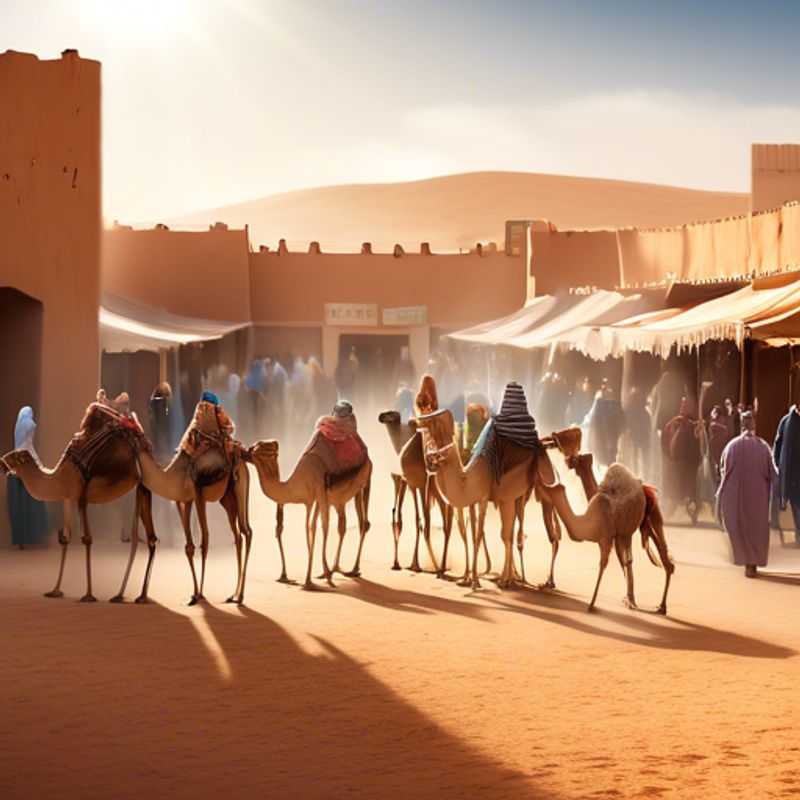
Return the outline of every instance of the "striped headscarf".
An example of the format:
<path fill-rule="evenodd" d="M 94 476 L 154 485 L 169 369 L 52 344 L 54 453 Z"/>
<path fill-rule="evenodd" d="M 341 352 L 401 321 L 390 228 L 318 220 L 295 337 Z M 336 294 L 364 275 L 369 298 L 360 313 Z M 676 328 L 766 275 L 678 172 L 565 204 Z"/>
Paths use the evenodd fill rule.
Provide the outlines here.
<path fill-rule="evenodd" d="M 539 442 L 534 419 L 529 413 L 526 397 L 522 386 L 515 382 L 510 382 L 506 386 L 499 414 L 494 417 L 494 430 L 501 436 L 522 447 L 535 448 L 539 447 Z"/>

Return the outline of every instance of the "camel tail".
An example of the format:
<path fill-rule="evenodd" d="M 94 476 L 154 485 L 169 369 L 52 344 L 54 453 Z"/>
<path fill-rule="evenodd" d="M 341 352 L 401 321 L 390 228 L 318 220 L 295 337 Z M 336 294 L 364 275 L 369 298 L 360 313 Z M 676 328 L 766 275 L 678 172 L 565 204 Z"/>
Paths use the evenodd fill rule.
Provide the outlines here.
<path fill-rule="evenodd" d="M 656 537 L 663 539 L 663 519 L 658 502 L 657 491 L 653 486 L 644 484 L 643 489 L 646 501 L 646 507 L 644 517 L 640 526 L 640 530 L 642 537 L 642 545 L 646 552 L 649 559 L 654 566 L 667 569 L 667 565 L 662 560 L 652 549 L 651 542 L 659 549 L 659 555 L 661 552 Z"/>

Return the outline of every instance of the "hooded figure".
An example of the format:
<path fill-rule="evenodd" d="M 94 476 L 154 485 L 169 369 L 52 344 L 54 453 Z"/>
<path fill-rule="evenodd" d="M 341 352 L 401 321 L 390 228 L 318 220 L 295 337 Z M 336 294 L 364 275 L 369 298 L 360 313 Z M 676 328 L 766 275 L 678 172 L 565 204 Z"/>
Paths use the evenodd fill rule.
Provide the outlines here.
<path fill-rule="evenodd" d="M 14 475 L 7 475 L 7 494 L 8 508 L 12 532 L 12 543 L 22 549 L 26 546 L 44 543 L 49 526 L 47 510 L 45 503 L 34 498 L 30 495 L 21 479 Z M 27 450 L 37 462 L 41 464 L 34 445 L 36 427 L 32 407 L 26 406 L 19 411 L 15 428 L 14 439 L 15 449 Z"/>
<path fill-rule="evenodd" d="M 663 457 L 662 468 L 664 494 L 669 502 L 676 503 L 686 500 L 689 504 L 690 517 L 695 518 L 698 501 L 698 471 L 701 461 L 701 449 L 694 403 L 685 396 L 681 402 L 679 414 L 667 422 L 662 432 L 661 444 Z"/>
<path fill-rule="evenodd" d="M 777 476 L 769 445 L 755 434 L 755 422 L 752 412 L 747 411 L 741 414 L 742 433 L 727 444 L 722 455 L 722 477 L 717 496 L 717 511 L 725 530 L 730 536 L 734 563 L 745 567 L 746 577 L 756 577 L 757 566 L 766 566 L 769 547 L 769 522 L 770 492 Z"/>
<path fill-rule="evenodd" d="M 789 411 L 783 418 L 779 424 L 773 448 L 773 456 L 779 472 L 779 500 L 781 508 L 785 508 L 790 503 L 794 519 L 796 541 L 800 544 L 800 411 L 796 405 L 792 405 Z"/>

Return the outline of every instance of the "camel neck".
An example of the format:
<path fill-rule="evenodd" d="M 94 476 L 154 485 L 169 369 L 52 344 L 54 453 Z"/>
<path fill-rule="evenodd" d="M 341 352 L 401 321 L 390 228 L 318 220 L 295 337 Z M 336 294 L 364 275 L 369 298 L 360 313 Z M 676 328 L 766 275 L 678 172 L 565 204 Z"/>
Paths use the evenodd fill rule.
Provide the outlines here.
<path fill-rule="evenodd" d="M 584 466 L 578 469 L 578 476 L 581 481 L 587 501 L 592 499 L 597 494 L 598 486 L 592 467 Z"/>
<path fill-rule="evenodd" d="M 462 464 L 458 448 L 454 445 L 447 450 L 436 474 L 436 481 L 441 493 L 452 506 L 462 508 L 487 499 L 491 488 L 491 480 L 486 459 L 477 457 L 466 469 Z"/>
<path fill-rule="evenodd" d="M 143 449 L 139 454 L 139 464 L 142 475 L 142 481 L 146 488 L 159 496 L 175 502 L 185 501 L 186 478 L 188 469 L 188 459 L 181 450 L 166 467 L 162 468 L 155 460 L 151 452 Z"/>
<path fill-rule="evenodd" d="M 404 425 L 400 422 L 388 423 L 386 425 L 391 442 L 396 454 L 399 455 L 407 442 L 412 438 L 414 434 L 408 426 Z"/>
<path fill-rule="evenodd" d="M 27 490 L 35 499 L 46 502 L 53 502 L 62 500 L 70 495 L 70 484 L 80 485 L 82 481 L 77 470 L 69 461 L 62 459 L 54 470 L 46 469 L 33 462 L 17 469 L 15 473 L 25 486 Z"/>
<path fill-rule="evenodd" d="M 587 514 L 577 515 L 571 507 L 564 486 L 559 484 L 554 487 L 548 488 L 547 492 L 559 516 L 564 523 L 570 538 L 575 541 L 584 541 L 590 538 L 591 533 L 590 526 L 590 521 Z"/>
<path fill-rule="evenodd" d="M 280 480 L 280 468 L 276 458 L 273 466 L 268 466 L 263 460 L 254 460 L 262 491 L 271 499 L 278 504 L 296 503 L 305 502 L 307 498 L 302 490 L 305 483 L 302 479 L 302 472 L 304 459 L 302 457 L 286 482 Z"/>

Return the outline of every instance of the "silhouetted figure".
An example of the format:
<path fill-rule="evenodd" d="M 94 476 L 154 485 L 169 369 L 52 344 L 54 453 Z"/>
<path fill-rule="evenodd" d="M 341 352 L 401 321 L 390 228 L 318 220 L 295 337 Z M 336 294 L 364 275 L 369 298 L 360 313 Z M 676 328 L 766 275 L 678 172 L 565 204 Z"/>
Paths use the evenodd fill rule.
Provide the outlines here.
<path fill-rule="evenodd" d="M 661 437 L 663 489 L 665 498 L 665 511 L 673 510 L 678 503 L 685 502 L 692 524 L 696 523 L 699 509 L 697 488 L 698 484 L 698 471 L 701 461 L 701 454 L 698 421 L 693 402 L 684 396 L 681 402 L 679 413 L 666 423 Z"/>

